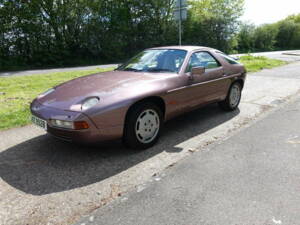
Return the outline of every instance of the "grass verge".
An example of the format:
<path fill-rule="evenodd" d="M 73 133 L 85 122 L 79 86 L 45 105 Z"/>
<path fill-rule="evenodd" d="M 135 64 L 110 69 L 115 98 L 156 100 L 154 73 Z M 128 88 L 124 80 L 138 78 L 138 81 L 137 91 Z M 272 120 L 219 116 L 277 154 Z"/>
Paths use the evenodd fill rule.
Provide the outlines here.
<path fill-rule="evenodd" d="M 239 61 L 244 64 L 247 69 L 248 72 L 257 72 L 263 69 L 269 69 L 287 64 L 287 62 L 280 60 L 272 59 L 262 56 L 254 56 L 248 55 L 246 56 L 242 56 Z"/>
<path fill-rule="evenodd" d="M 114 68 L 110 68 L 106 69 L 100 69 L 85 71 L 62 72 L 40 75 L 21 76 L 15 77 L 0 77 L 0 130 L 4 130 L 7 129 L 26 125 L 30 123 L 30 113 L 29 106 L 33 99 L 39 94 L 58 84 L 72 79 L 90 74 L 112 70 Z"/>
<path fill-rule="evenodd" d="M 87 71 L 63 72 L 41 75 L 37 75 L 14 77 L 0 77 L 0 130 L 3 130 L 26 125 L 30 123 L 29 119 L 30 115 L 29 106 L 31 102 L 37 95 L 58 84 L 72 79 L 90 74 L 112 70 L 114 68 L 110 68 L 106 69 L 99 69 Z M 263 69 L 284 65 L 287 62 L 271 59 L 264 57 L 242 56 L 240 60 L 247 68 L 248 72 L 256 72 Z"/>

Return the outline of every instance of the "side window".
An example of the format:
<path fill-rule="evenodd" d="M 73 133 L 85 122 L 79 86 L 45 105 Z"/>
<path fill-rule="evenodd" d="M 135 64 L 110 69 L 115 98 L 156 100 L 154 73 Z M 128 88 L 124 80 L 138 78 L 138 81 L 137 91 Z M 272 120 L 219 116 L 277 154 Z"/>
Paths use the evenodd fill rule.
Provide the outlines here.
<path fill-rule="evenodd" d="M 232 64 L 239 64 L 236 60 L 229 56 L 224 54 L 225 53 L 218 52 L 219 55 L 225 60 L 229 63 Z"/>
<path fill-rule="evenodd" d="M 195 52 L 197 53 L 193 53 L 191 57 L 188 65 L 187 72 L 191 72 L 191 69 L 194 67 L 199 67 L 201 66 L 207 68 L 205 69 L 210 69 L 217 68 L 221 66 L 220 64 L 210 53 L 206 52 Z"/>

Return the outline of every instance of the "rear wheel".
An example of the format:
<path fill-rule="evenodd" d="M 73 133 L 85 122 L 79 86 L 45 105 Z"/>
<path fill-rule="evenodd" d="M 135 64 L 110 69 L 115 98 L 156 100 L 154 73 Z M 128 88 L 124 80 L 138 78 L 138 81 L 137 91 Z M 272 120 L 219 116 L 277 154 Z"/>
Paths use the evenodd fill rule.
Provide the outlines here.
<path fill-rule="evenodd" d="M 227 96 L 225 100 L 221 102 L 219 102 L 219 105 L 223 110 L 228 111 L 232 111 L 238 108 L 241 99 L 242 91 L 242 87 L 240 83 L 238 82 L 236 82 L 232 84 L 230 88 Z"/>
<path fill-rule="evenodd" d="M 140 149 L 145 149 L 150 147 L 154 145 L 158 141 L 162 127 L 163 119 L 163 115 L 161 109 L 156 105 L 152 103 L 143 103 L 136 106 L 130 111 L 125 124 L 124 132 L 123 141 L 125 145 L 131 148 Z"/>

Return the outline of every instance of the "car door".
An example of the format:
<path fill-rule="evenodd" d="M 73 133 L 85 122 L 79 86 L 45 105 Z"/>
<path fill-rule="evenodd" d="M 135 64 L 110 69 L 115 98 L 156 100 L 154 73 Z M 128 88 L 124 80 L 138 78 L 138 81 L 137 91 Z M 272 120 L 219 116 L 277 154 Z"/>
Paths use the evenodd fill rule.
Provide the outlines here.
<path fill-rule="evenodd" d="M 222 79 L 224 76 L 224 69 L 222 65 L 210 52 L 206 51 L 200 51 L 192 54 L 189 60 L 188 65 L 186 69 L 186 73 L 191 73 L 191 69 L 194 67 L 200 67 L 200 66 L 205 68 L 205 73 L 201 75 L 194 76 L 190 76 L 191 78 L 189 84 L 188 93 L 190 97 L 189 105 L 192 107 L 216 101 L 221 99 L 224 95 L 223 91 L 227 84 L 226 79 Z"/>

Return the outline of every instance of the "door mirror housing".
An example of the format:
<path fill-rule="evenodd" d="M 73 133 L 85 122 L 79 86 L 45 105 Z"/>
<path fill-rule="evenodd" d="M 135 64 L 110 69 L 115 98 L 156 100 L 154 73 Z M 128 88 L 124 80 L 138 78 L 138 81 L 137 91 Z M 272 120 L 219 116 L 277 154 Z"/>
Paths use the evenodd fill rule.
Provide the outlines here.
<path fill-rule="evenodd" d="M 203 67 L 199 66 L 201 67 L 193 67 L 191 71 L 191 75 L 193 76 L 197 76 L 202 75 L 205 73 L 205 67 Z"/>

